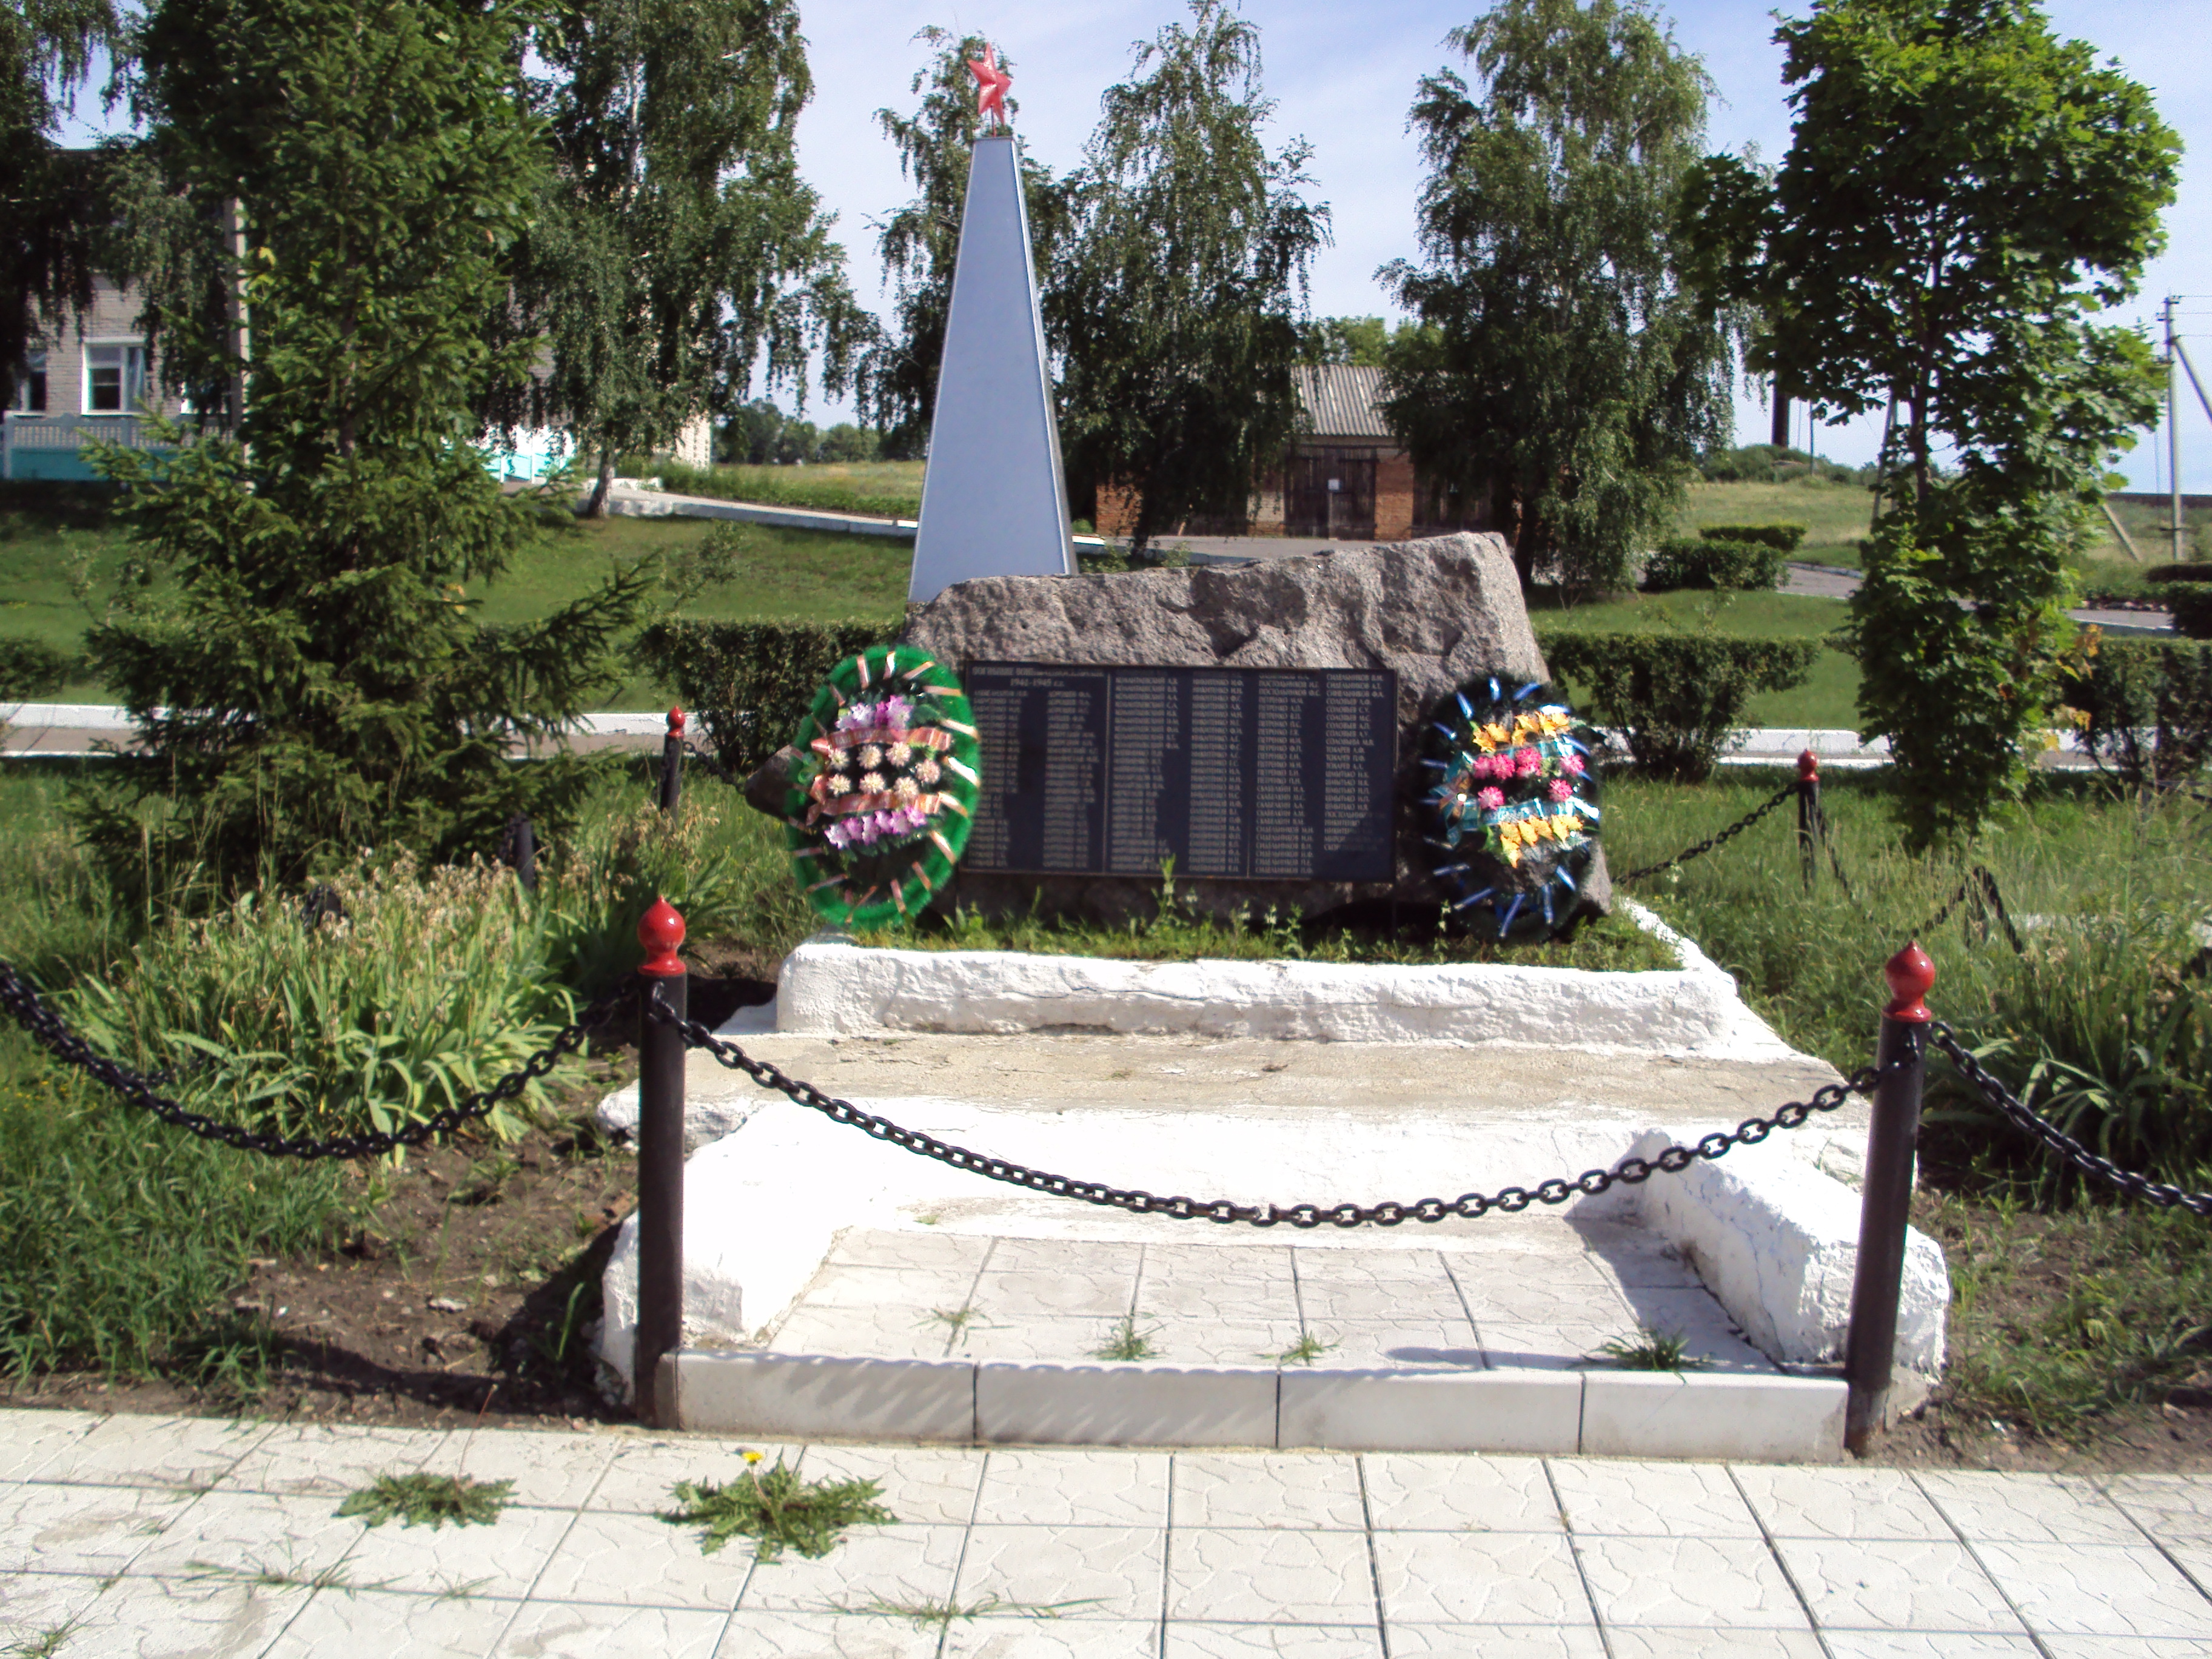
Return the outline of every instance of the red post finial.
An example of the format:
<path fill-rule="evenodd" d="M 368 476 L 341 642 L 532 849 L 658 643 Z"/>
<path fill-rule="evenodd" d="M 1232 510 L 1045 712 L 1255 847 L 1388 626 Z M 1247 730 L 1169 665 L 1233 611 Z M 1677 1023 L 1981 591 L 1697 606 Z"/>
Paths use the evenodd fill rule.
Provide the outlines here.
<path fill-rule="evenodd" d="M 1817 781 L 1820 771 L 1819 757 L 1808 747 L 1802 750 L 1797 759 L 1797 775 L 1801 782 Z"/>
<path fill-rule="evenodd" d="M 685 726 L 685 716 L 680 708 L 672 708 L 667 713 L 667 729 L 670 735 L 680 737 L 684 732 Z"/>
<path fill-rule="evenodd" d="M 1909 944 L 1886 963 L 1883 973 L 1893 999 L 1884 1012 L 1888 1018 L 1923 1024 L 1933 1018 L 1923 1000 L 1935 981 L 1935 969 L 1931 959 L 1915 941 Z"/>
<path fill-rule="evenodd" d="M 662 897 L 657 897 L 638 924 L 638 938 L 647 956 L 639 972 L 662 977 L 682 976 L 687 970 L 676 951 L 685 938 L 685 924 L 680 914 Z"/>

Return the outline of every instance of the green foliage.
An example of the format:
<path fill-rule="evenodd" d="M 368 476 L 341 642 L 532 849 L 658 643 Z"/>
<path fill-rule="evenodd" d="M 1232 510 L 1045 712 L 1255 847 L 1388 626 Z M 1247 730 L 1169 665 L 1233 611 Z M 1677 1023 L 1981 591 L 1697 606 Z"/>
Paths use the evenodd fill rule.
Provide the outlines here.
<path fill-rule="evenodd" d="M 1703 1368 L 1707 1362 L 1687 1354 L 1687 1338 L 1683 1333 L 1641 1325 L 1635 1337 L 1610 1339 L 1601 1345 L 1598 1352 L 1623 1370 L 1678 1373 L 1686 1370 Z"/>
<path fill-rule="evenodd" d="M 720 809 L 702 804 L 695 790 L 673 817 L 647 799 L 629 810 L 597 816 L 548 855 L 538 899 L 548 969 L 587 1000 L 602 994 L 643 960 L 635 929 L 656 897 L 665 897 L 685 919 L 688 937 L 702 941 L 738 932 L 752 908 L 753 887 L 732 847 L 714 838 Z"/>
<path fill-rule="evenodd" d="M 2160 564 L 2144 568 L 2141 574 L 2144 580 L 2150 583 L 2212 583 L 2212 562 L 2185 562 Z"/>
<path fill-rule="evenodd" d="M 1625 586 L 1634 557 L 1676 512 L 1693 458 L 1726 440 L 1732 413 L 1733 322 L 1686 284 L 1687 247 L 1676 229 L 1676 200 L 1698 159 L 1710 84 L 1697 58 L 1680 51 L 1656 10 L 1638 0 L 1502 0 L 1448 40 L 1482 78 L 1480 97 L 1449 69 L 1424 79 L 1410 117 L 1430 168 L 1419 211 L 1423 264 L 1396 260 L 1379 273 L 1402 304 L 1428 326 L 1391 351 L 1385 412 L 1420 472 L 1432 477 L 1488 480 L 1505 508 L 1524 586 L 1556 560 L 1569 586 Z"/>
<path fill-rule="evenodd" d="M 1133 1363 L 1158 1357 L 1158 1350 L 1152 1339 L 1159 1334 L 1160 1327 L 1156 1323 L 1140 1329 L 1133 1314 L 1124 1315 L 1098 1346 L 1091 1351 L 1091 1357 L 1112 1363 Z"/>
<path fill-rule="evenodd" d="M 1421 331 L 1422 325 L 1401 319 L 1393 328 L 1378 316 L 1318 318 L 1299 326 L 1298 362 L 1314 366 L 1344 365 L 1382 368 L 1390 363 L 1393 349 L 1404 349 L 1410 337 Z"/>
<path fill-rule="evenodd" d="M 498 418 L 567 424 L 600 453 L 591 512 L 600 512 L 616 453 L 668 445 L 688 421 L 758 376 L 769 390 L 788 384 L 803 402 L 809 358 L 819 347 L 823 385 L 832 394 L 844 391 L 853 354 L 869 328 L 845 281 L 842 249 L 830 240 L 830 219 L 798 173 L 794 125 L 812 89 L 795 0 L 557 0 L 534 21 L 530 105 L 543 117 L 552 161 L 520 254 L 513 306 L 497 311 L 514 339 L 545 342 L 548 372 L 492 405 Z"/>
<path fill-rule="evenodd" d="M 270 893 L 243 895 L 204 920 L 171 918 L 149 930 L 116 972 L 87 976 L 62 997 L 70 1017 L 94 1048 L 142 1069 L 165 1068 L 176 1075 L 170 1092 L 198 1111 L 259 1130 L 314 1137 L 392 1130 L 433 1115 L 517 1066 L 570 1017 L 574 1005 L 549 966 L 544 922 L 507 872 L 486 866 L 437 867 L 419 877 L 404 854 L 384 867 L 365 863 L 333 881 L 345 918 L 312 924 L 302 906 Z M 510 1138 L 549 1103 L 544 1083 L 534 1080 L 514 1105 L 495 1108 L 485 1125 L 493 1134 Z"/>
<path fill-rule="evenodd" d="M 1833 0 L 1777 29 L 1797 117 L 1790 152 L 1771 180 L 1732 157 L 1709 161 L 1684 204 L 1715 295 L 1757 307 L 1767 322 L 1748 359 L 1830 419 L 1887 409 L 1893 420 L 1881 463 L 1895 498 L 1869 553 L 1869 578 L 1853 602 L 1863 662 L 1863 729 L 1888 737 L 1910 787 L 1899 796 L 1907 834 L 1917 842 L 1971 831 L 2019 791 L 2023 744 L 2037 728 L 2068 641 L 2063 547 L 2075 538 L 2075 513 L 2102 495 L 2104 469 L 2155 414 L 2158 368 L 2138 332 L 2087 320 L 2133 292 L 2146 260 L 2164 244 L 2159 216 L 2174 196 L 2179 140 L 2155 114 L 2149 94 L 2079 41 L 2062 42 L 2024 0 Z M 1948 477 L 1935 465 L 1939 447 L 1954 458 Z"/>
<path fill-rule="evenodd" d="M 0 1051 L 0 1371 L 20 1382 L 43 1372 L 82 1367 L 133 1377 L 174 1368 L 185 1377 L 222 1382 L 222 1352 L 240 1353 L 240 1332 L 208 1310 L 222 1306 L 247 1273 L 247 1257 L 310 1251 L 334 1236 L 343 1217 L 339 1174 L 325 1165 L 270 1164 L 190 1138 L 27 1057 L 22 1040 L 11 1037 Z"/>
<path fill-rule="evenodd" d="M 1706 530 L 1697 538 L 1670 538 L 1661 542 L 1644 566 L 1639 586 L 1648 592 L 1668 592 L 1691 588 L 1730 590 L 1771 590 L 1780 586 L 1787 573 L 1785 552 L 1764 540 L 1721 538 Z"/>
<path fill-rule="evenodd" d="M 490 384 L 526 373 L 527 347 L 495 353 L 481 337 L 483 319 L 507 296 L 509 248 L 527 220 L 540 167 L 538 133 L 516 99 L 512 11 L 444 0 L 380 0 L 368 10 L 332 0 L 167 0 L 149 25 L 147 81 L 176 188 L 204 198 L 244 199 L 253 252 L 240 267 L 252 316 L 251 363 L 229 356 L 231 337 L 192 314 L 167 316 L 169 349 L 195 376 L 246 373 L 252 395 L 237 442 L 206 439 L 170 457 L 104 446 L 99 465 L 125 485 L 144 572 L 173 574 L 178 592 L 132 592 L 89 637 L 91 664 L 125 703 L 155 763 L 86 794 L 80 823 L 117 878 L 162 891 L 189 866 L 222 888 L 296 879 L 366 845 L 403 846 L 440 860 L 487 848 L 515 810 L 557 829 L 586 785 L 581 763 L 560 756 L 525 769 L 507 763 L 508 740 L 552 737 L 614 683 L 609 648 L 629 624 L 650 578 L 633 569 L 538 621 L 507 629 L 477 626 L 463 585 L 494 578 L 536 538 L 536 501 L 503 495 L 471 448 L 474 399 Z"/>
<path fill-rule="evenodd" d="M 1101 548 L 1081 548 L 1077 550 L 1079 571 L 1085 574 L 1108 574 L 1135 570 L 1188 568 L 1190 552 L 1180 544 L 1164 548 L 1156 543 L 1143 548 L 1126 548 L 1113 543 Z"/>
<path fill-rule="evenodd" d="M 1698 458 L 1697 464 L 1699 473 L 1708 483 L 1776 483 L 1790 477 L 1806 477 L 1836 483 L 1872 485 L 1879 471 L 1875 467 L 1848 468 L 1789 447 L 1756 444 L 1737 447 L 1714 448 Z"/>
<path fill-rule="evenodd" d="M 1258 28 L 1222 0 L 1189 0 L 1190 24 L 1170 23 L 1136 49 L 1131 79 L 1108 88 L 1083 167 L 1064 182 L 1068 227 L 1058 241 L 1046 302 L 1047 325 L 1061 365 L 1060 436 L 1073 495 L 1079 502 L 1105 486 L 1134 492 L 1133 546 L 1194 514 L 1241 520 L 1261 476 L 1281 465 L 1299 416 L 1291 371 L 1298 353 L 1298 312 L 1312 258 L 1328 239 L 1328 210 L 1303 198 L 1310 148 L 1299 139 L 1269 155 L 1261 134 L 1275 107 L 1262 94 Z"/>
<path fill-rule="evenodd" d="M 2002 803 L 2017 799 L 2027 776 L 2027 740 L 2051 725 L 2061 673 L 2075 660 L 2075 628 L 2064 614 L 2063 526 L 2046 495 L 1982 507 L 1972 481 L 1960 481 L 1883 520 L 1867 549 L 1865 576 L 1851 601 L 1853 650 L 1863 667 L 1858 703 L 1862 736 L 1887 735 L 1900 777 L 1895 803 L 1910 845 L 1972 834 Z M 1975 596 L 1972 607 L 1957 603 L 1961 593 Z"/>
<path fill-rule="evenodd" d="M 658 678 L 678 688 L 683 705 L 703 727 L 722 765 L 740 777 L 790 742 L 830 671 L 841 661 L 896 634 L 896 626 L 862 622 L 822 623 L 718 623 L 665 620 L 651 624 L 638 638 L 636 653 Z"/>
<path fill-rule="evenodd" d="M 811 1559 L 825 1556 L 851 1526 L 894 1524 L 896 1517 L 872 1500 L 880 1496 L 880 1486 L 872 1480 L 802 1482 L 780 1455 L 765 1474 L 758 1472 L 759 1453 L 747 1453 L 743 1477 L 721 1486 L 711 1482 L 681 1482 L 674 1488 L 678 1507 L 660 1517 L 672 1525 L 702 1525 L 702 1553 L 714 1554 L 737 1536 L 757 1538 L 756 1560 L 776 1561 L 787 1547 Z"/>
<path fill-rule="evenodd" d="M 894 459 L 919 458 L 925 449 L 933 412 L 973 143 L 983 131 L 968 62 L 982 58 L 987 39 L 929 26 L 912 37 L 933 52 L 908 84 L 921 103 L 910 116 L 879 107 L 875 121 L 898 153 L 902 174 L 917 193 L 882 223 L 878 246 L 892 302 L 893 326 L 869 348 L 861 367 L 862 402 L 883 434 L 881 453 Z M 1019 163 L 1035 270 L 1042 276 L 1053 270 L 1056 247 L 1067 229 L 1064 191 L 1041 163 L 1024 156 Z M 1009 95 L 1005 103 L 1010 117 L 1018 112 L 1018 99 Z M 999 67 L 1011 73 L 1015 60 L 1001 54 Z"/>
<path fill-rule="evenodd" d="M 457 1525 L 489 1524 L 495 1521 L 510 1499 L 513 1480 L 480 1481 L 464 1475 L 437 1475 L 418 1472 L 404 1474 L 384 1474 L 349 1495 L 337 1512 L 340 1517 L 361 1516 L 370 1528 L 398 1516 L 407 1528 L 427 1523 L 436 1531 L 450 1520 Z"/>
<path fill-rule="evenodd" d="M 2212 589 L 2203 586 L 2169 583 L 2162 597 L 2178 632 L 2194 641 L 2212 641 Z"/>
<path fill-rule="evenodd" d="M 2212 646 L 2107 637 L 2063 685 L 2064 704 L 2084 714 L 2084 742 L 2099 765 L 2131 787 L 2180 782 L 2195 776 L 2212 757 Z"/>
<path fill-rule="evenodd" d="M 47 643 L 35 639 L 0 636 L 0 703 L 33 700 L 59 690 L 76 665 L 72 658 Z"/>
<path fill-rule="evenodd" d="M 1589 688 L 1583 717 L 1624 732 L 1631 752 L 1646 775 L 1696 782 L 1709 776 L 1731 737 L 1741 728 L 1744 706 L 1753 694 L 1790 689 L 1806 680 L 1819 648 L 1815 641 L 1738 639 L 1716 635 L 1559 633 L 1546 636 L 1543 650 L 1555 676 Z M 1615 814 L 1607 812 L 1608 839 Z"/>
<path fill-rule="evenodd" d="M 842 422 L 819 432 L 811 422 L 786 416 L 774 402 L 762 398 L 742 405 L 722 427 L 718 455 L 721 460 L 754 466 L 860 463 L 877 461 L 882 453 L 882 434 L 874 429 Z"/>
<path fill-rule="evenodd" d="M 2083 1144 L 2130 1170 L 2179 1184 L 2201 1187 L 2212 1170 L 2212 987 L 2189 966 L 2203 950 L 2189 928 L 2199 918 L 2142 908 L 2113 916 L 2071 915 L 2033 931 L 2024 958 L 1984 1007 L 1954 1022 L 1983 1064 L 2027 1103 Z M 1928 1121 L 1947 1152 L 1966 1147 L 2009 1165 L 2041 1202 L 2108 1191 L 2045 1153 L 1946 1067 L 1931 1083 Z"/>
<path fill-rule="evenodd" d="M 1808 526 L 1793 523 L 1772 523 L 1752 525 L 1702 525 L 1698 529 L 1698 537 L 1708 540 L 1756 543 L 1776 549 L 1785 554 L 1796 551 L 1808 532 Z"/>

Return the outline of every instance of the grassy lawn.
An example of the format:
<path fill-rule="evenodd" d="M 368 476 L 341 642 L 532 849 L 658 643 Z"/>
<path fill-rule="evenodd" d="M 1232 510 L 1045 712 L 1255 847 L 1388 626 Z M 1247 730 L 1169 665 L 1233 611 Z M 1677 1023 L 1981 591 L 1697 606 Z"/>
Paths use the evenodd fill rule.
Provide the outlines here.
<path fill-rule="evenodd" d="M 708 620 L 794 620 L 826 617 L 895 621 L 902 615 L 911 566 L 912 544 L 888 538 L 836 536 L 747 525 L 736 577 L 700 592 L 684 614 Z M 84 629 L 112 593 L 129 550 L 121 525 L 101 513 L 54 514 L 0 510 L 0 632 L 36 637 L 72 653 L 82 649 Z M 612 517 L 562 527 L 494 583 L 476 585 L 471 592 L 488 623 L 512 623 L 531 620 L 590 591 L 615 567 L 643 559 L 675 556 L 701 543 L 711 524 L 695 519 Z M 605 705 L 617 709 L 648 709 L 665 701 L 665 692 L 641 679 L 626 684 Z M 80 674 L 59 696 L 64 701 L 106 701 L 107 693 L 95 680 Z M 82 599 L 72 590 L 72 574 L 82 570 L 88 586 Z"/>
<path fill-rule="evenodd" d="M 1857 568 L 1861 559 L 1856 539 L 1867 536 L 1873 503 L 1869 491 L 1856 486 L 1801 477 L 1776 483 L 1695 483 L 1690 486 L 1687 501 L 1677 521 L 1677 534 L 1693 535 L 1702 526 L 1723 524 L 1797 523 L 1808 526 L 1808 533 L 1793 557 L 1808 562 Z"/>

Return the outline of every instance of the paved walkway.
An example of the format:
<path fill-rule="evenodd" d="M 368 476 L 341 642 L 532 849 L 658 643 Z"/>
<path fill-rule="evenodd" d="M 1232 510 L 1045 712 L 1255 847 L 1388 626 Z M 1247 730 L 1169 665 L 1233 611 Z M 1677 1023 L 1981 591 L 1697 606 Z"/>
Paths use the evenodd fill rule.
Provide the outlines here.
<path fill-rule="evenodd" d="M 1586 1659 L 1720 1655 L 1799 1659 L 2045 1656 L 2049 1659 L 2179 1659 L 2212 1649 L 2212 1477 L 2058 1477 L 1445 1455 L 1188 1454 L 837 1447 L 783 1448 L 805 1475 L 878 1479 L 897 1525 L 856 1528 L 828 1558 L 756 1564 L 744 1541 L 704 1556 L 694 1532 L 659 1520 L 676 1480 L 735 1478 L 738 1443 L 631 1433 L 406 1432 L 16 1411 L 0 1413 L 0 1651 L 68 1656 L 665 1656 L 676 1659 L 1400 1659 L 1405 1656 L 1539 1655 Z M 376 1474 L 414 1469 L 514 1480 L 512 1504 L 493 1525 L 432 1530 L 337 1518 L 341 1499 Z"/>

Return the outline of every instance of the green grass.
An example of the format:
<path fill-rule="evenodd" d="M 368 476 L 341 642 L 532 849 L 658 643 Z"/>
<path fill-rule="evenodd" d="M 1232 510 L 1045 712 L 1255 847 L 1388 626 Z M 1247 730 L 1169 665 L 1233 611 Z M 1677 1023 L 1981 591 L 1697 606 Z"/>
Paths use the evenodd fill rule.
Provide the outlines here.
<path fill-rule="evenodd" d="M 919 512 L 925 464 L 920 461 L 819 464 L 805 465 L 717 465 L 702 473 L 663 460 L 653 466 L 668 490 L 753 502 L 890 518 L 914 518 Z"/>
<path fill-rule="evenodd" d="M 1844 600 L 1771 592 L 1707 592 L 1628 593 L 1591 603 L 1566 604 L 1557 592 L 1545 589 L 1530 597 L 1530 613 L 1540 639 L 1558 632 L 1711 632 L 1729 637 L 1824 639 L 1845 626 L 1849 609 Z M 1860 673 L 1856 661 L 1838 649 L 1823 647 L 1805 684 L 1786 691 L 1760 694 L 1747 703 L 1743 719 L 1747 726 L 1855 729 Z M 1567 683 L 1571 696 L 1579 701 L 1587 696 L 1587 688 Z M 1759 489 L 1768 486 L 1723 485 L 1702 488 Z"/>
<path fill-rule="evenodd" d="M 676 1508 L 660 1517 L 672 1525 L 700 1525 L 702 1553 L 714 1554 L 738 1536 L 757 1539 L 756 1559 L 763 1563 L 776 1560 L 787 1547 L 812 1559 L 826 1555 L 852 1526 L 894 1524 L 897 1518 L 874 1501 L 881 1493 L 878 1483 L 866 1480 L 802 1482 L 780 1455 L 764 1474 L 760 1470 L 761 1453 L 746 1452 L 742 1475 L 726 1484 L 685 1481 L 675 1486 Z"/>
<path fill-rule="evenodd" d="M 1701 526 L 1722 524 L 1797 523 L 1806 526 L 1808 532 L 1792 557 L 1800 561 L 1858 568 L 1862 558 L 1856 542 L 1868 534 L 1873 504 L 1870 491 L 1855 485 L 1801 477 L 1774 483 L 1695 483 L 1690 486 L 1686 503 L 1676 520 L 1674 534 L 1694 534 Z"/>
<path fill-rule="evenodd" d="M 483 1482 L 462 1475 L 436 1475 L 416 1471 L 406 1474 L 384 1474 L 349 1495 L 337 1512 L 340 1517 L 360 1516 L 372 1528 L 396 1517 L 407 1528 L 426 1523 L 435 1531 L 449 1522 L 459 1526 L 495 1522 L 510 1499 L 513 1480 Z"/>
<path fill-rule="evenodd" d="M 1686 1370 L 1703 1368 L 1706 1362 L 1687 1355 L 1687 1339 L 1684 1334 L 1643 1326 L 1633 1337 L 1611 1339 L 1601 1344 L 1597 1352 L 1612 1362 L 1616 1368 L 1626 1370 L 1678 1373 Z"/>
<path fill-rule="evenodd" d="M 1091 1352 L 1091 1357 L 1108 1362 L 1132 1363 L 1157 1357 L 1158 1351 L 1152 1339 L 1159 1331 L 1158 1325 L 1139 1330 L 1134 1315 L 1125 1315 L 1105 1340 Z"/>

